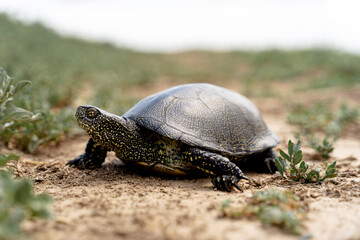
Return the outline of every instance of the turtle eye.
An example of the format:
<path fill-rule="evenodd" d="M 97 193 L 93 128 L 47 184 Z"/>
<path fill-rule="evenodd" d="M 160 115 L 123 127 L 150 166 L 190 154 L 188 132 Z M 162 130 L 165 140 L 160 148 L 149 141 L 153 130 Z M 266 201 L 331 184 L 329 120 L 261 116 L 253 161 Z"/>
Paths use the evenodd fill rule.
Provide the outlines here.
<path fill-rule="evenodd" d="M 90 108 L 88 109 L 87 110 L 87 117 L 91 119 L 95 118 L 99 113 L 100 112 L 96 109 L 94 108 Z"/>

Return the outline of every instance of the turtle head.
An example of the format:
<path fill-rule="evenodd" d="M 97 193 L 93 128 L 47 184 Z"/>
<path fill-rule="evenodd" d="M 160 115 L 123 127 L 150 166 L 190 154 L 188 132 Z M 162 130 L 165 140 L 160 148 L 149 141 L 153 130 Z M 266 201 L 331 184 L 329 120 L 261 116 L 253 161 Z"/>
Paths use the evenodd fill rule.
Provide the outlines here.
<path fill-rule="evenodd" d="M 125 133 L 131 131 L 127 126 L 128 124 L 126 120 L 122 117 L 109 113 L 99 108 L 92 106 L 84 105 L 78 107 L 75 116 L 78 122 L 79 126 L 83 128 L 94 141 L 105 145 L 110 148 L 115 144 L 121 144 L 124 140 L 122 136 L 127 136 L 132 135 Z"/>

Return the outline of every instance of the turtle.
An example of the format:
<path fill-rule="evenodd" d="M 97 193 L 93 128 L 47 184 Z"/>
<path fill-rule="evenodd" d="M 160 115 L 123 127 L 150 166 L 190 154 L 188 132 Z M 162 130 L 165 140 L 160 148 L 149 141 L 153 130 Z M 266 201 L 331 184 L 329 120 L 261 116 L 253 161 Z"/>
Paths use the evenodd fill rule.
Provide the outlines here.
<path fill-rule="evenodd" d="M 276 155 L 273 148 L 279 144 L 279 139 L 277 135 L 269 130 L 257 108 L 248 98 L 228 89 L 208 83 L 194 83 L 176 86 L 154 94 L 141 100 L 122 116 L 116 115 L 90 105 L 83 105 L 78 107 L 75 115 L 79 125 L 85 130 L 90 137 L 83 154 L 68 162 L 67 165 L 82 168 L 100 168 L 106 157 L 108 151 L 114 151 L 116 156 L 126 164 L 140 169 L 177 177 L 186 176 L 210 176 L 215 189 L 229 191 L 235 188 L 242 190 L 238 185 L 239 180 L 244 179 L 249 180 L 241 170 L 239 166 L 251 165 L 255 168 L 273 172 L 275 168 L 274 159 Z"/>

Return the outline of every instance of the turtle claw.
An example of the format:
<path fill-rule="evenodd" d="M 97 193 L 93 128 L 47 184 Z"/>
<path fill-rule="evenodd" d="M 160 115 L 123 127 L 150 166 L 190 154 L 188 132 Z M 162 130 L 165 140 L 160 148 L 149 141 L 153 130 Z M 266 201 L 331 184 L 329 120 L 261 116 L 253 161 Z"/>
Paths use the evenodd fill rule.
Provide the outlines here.
<path fill-rule="evenodd" d="M 233 183 L 233 186 L 240 191 L 242 191 L 242 189 L 236 184 L 238 183 Z"/>
<path fill-rule="evenodd" d="M 88 155 L 89 154 L 85 153 L 81 155 L 80 155 L 67 163 L 66 165 L 68 166 L 80 168 L 90 169 L 97 168 L 101 167 L 101 163 L 100 165 L 94 163 Z"/>
<path fill-rule="evenodd" d="M 241 179 L 245 179 L 250 180 L 245 176 L 241 176 L 241 178 L 240 179 L 234 176 L 224 175 L 223 176 L 219 176 L 212 179 L 212 182 L 215 188 L 219 190 L 224 191 L 230 192 L 233 188 L 234 187 L 240 191 L 242 191 L 242 190 L 237 183 Z"/>
<path fill-rule="evenodd" d="M 251 180 L 249 178 L 244 175 L 240 176 L 240 179 Z"/>

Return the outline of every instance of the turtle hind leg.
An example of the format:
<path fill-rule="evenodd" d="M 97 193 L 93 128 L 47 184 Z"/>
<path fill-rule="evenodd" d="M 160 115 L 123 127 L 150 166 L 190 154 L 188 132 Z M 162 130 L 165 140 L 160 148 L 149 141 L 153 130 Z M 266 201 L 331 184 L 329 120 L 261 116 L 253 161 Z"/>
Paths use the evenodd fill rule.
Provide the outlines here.
<path fill-rule="evenodd" d="M 94 142 L 92 138 L 90 138 L 87 144 L 85 151 L 85 153 L 80 155 L 67 163 L 66 165 L 77 167 L 92 168 L 99 168 L 105 160 L 108 150 L 109 149 L 107 149 L 101 145 L 95 142 Z"/>
<path fill-rule="evenodd" d="M 201 170 L 212 178 L 212 182 L 215 188 L 219 190 L 226 191 L 231 191 L 234 187 L 241 190 L 237 184 L 240 179 L 248 179 L 243 173 L 238 166 L 233 163 L 229 161 L 229 159 L 218 154 L 194 148 L 190 148 L 184 152 L 184 159 L 189 162 L 197 168 Z"/>
<path fill-rule="evenodd" d="M 268 149 L 260 153 L 252 155 L 246 158 L 246 161 L 239 161 L 238 165 L 241 166 L 242 169 L 246 171 L 251 171 L 259 173 L 269 173 L 274 174 L 277 170 L 277 169 L 275 165 L 275 157 L 277 156 L 274 150 L 272 149 Z"/>
<path fill-rule="evenodd" d="M 275 164 L 275 159 L 277 155 L 276 154 L 274 150 L 273 149 L 269 149 L 268 151 L 267 149 L 267 154 L 265 156 L 264 161 L 267 167 L 268 171 L 272 174 L 274 174 L 277 170 L 277 168 Z"/>

